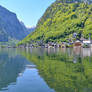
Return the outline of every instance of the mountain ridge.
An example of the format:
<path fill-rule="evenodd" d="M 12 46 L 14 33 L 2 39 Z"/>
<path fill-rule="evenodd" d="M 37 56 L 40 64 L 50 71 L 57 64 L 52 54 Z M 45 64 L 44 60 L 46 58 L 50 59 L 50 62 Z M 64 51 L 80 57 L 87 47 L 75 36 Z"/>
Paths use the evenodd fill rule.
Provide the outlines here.
<path fill-rule="evenodd" d="M 8 42 L 10 38 L 18 40 L 21 40 L 26 37 L 29 33 L 26 27 L 25 26 L 23 27 L 18 19 L 16 14 L 12 12 L 0 5 L 0 32 L 2 33 L 3 31 L 3 34 L 8 35 L 6 36 L 3 35 L 3 37 L 1 33 L 0 35 L 0 37 L 4 38 L 2 39 L 0 39 L 0 42 Z"/>
<path fill-rule="evenodd" d="M 74 3 L 65 3 L 59 2 L 56 0 L 56 2 L 55 2 L 49 7 L 47 9 L 43 16 L 42 16 L 38 22 L 37 26 L 35 31 L 30 34 L 23 40 L 18 44 L 24 44 L 28 43 L 37 42 L 43 40 L 44 43 L 53 42 L 67 42 L 67 41 L 72 39 L 75 40 L 73 37 L 73 33 L 75 33 L 75 31 L 78 35 L 78 39 L 79 37 L 81 32 L 83 34 L 84 38 L 88 39 L 89 35 L 90 32 L 92 35 L 92 21 L 91 23 L 92 17 L 92 4 L 84 3 L 82 2 L 81 4 L 80 2 Z M 61 1 L 63 0 L 59 0 Z"/>

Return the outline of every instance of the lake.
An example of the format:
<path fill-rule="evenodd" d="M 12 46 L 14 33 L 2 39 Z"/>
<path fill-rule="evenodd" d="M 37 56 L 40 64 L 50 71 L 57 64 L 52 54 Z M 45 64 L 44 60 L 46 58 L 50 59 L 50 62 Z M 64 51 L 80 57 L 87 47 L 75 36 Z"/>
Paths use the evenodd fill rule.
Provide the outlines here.
<path fill-rule="evenodd" d="M 68 49 L 62 48 L 61 49 L 57 48 L 58 49 L 52 48 L 48 49 L 44 48 L 36 48 L 24 49 L 20 48 L 20 49 L 3 48 L 1 49 L 0 47 L 0 92 L 92 92 L 92 49 L 88 48 L 66 48 Z"/>

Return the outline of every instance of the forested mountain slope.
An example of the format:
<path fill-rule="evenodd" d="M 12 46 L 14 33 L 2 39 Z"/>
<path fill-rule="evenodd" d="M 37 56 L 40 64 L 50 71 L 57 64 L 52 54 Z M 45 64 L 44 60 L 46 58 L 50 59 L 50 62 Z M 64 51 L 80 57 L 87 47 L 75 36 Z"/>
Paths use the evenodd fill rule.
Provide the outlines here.
<path fill-rule="evenodd" d="M 73 35 L 73 33 L 75 33 L 76 32 L 79 36 L 81 32 L 85 38 L 88 38 L 89 37 L 89 33 L 92 33 L 92 7 L 91 0 L 90 0 L 88 4 L 87 2 L 89 1 L 85 0 L 85 2 L 83 2 L 80 0 L 75 0 L 75 3 L 74 1 L 69 3 L 65 2 L 61 2 L 64 0 L 56 0 L 56 2 L 55 2 L 49 7 L 48 8 L 44 14 L 38 22 L 36 30 L 29 35 L 23 40 L 18 44 L 30 43 L 30 42 L 43 40 L 46 43 L 52 41 L 56 42 L 67 41 L 68 39 L 72 39 Z M 67 1 L 69 0 L 65 0 Z"/>

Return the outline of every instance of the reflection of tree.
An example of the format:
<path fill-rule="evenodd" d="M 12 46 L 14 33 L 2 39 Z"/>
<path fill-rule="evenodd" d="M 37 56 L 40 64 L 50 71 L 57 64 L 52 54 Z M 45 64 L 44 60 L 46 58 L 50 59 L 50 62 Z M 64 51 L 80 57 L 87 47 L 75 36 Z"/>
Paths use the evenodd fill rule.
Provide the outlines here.
<path fill-rule="evenodd" d="M 19 56 L 15 55 L 17 56 L 12 56 L 7 52 L 9 51 L 4 52 L 6 51 L 0 51 L 0 90 L 3 88 L 7 87 L 9 84 L 14 83 L 16 82 L 17 78 L 19 75 L 19 73 L 23 72 L 25 68 L 26 61 L 23 57 Z M 14 52 L 12 49 L 13 53 L 14 53 Z"/>
<path fill-rule="evenodd" d="M 61 52 L 56 53 L 52 54 L 54 53 L 47 54 L 46 50 L 43 55 L 44 56 L 41 56 L 37 53 L 33 51 L 33 53 L 27 52 L 27 53 L 25 52 L 21 54 L 26 57 L 28 60 L 32 61 L 36 64 L 40 74 L 48 84 L 50 87 L 56 90 L 56 92 L 84 92 L 85 88 L 87 92 L 92 90 L 92 63 L 88 62 L 89 61 L 89 57 L 86 57 L 82 59 L 81 57 L 77 57 L 78 62 L 75 64 L 71 61 L 69 61 L 69 57 L 68 55 Z M 41 58 L 41 57 L 45 57 L 43 58 Z M 38 57 L 39 57 L 40 57 L 39 59 Z M 71 56 L 70 58 L 72 58 Z"/>

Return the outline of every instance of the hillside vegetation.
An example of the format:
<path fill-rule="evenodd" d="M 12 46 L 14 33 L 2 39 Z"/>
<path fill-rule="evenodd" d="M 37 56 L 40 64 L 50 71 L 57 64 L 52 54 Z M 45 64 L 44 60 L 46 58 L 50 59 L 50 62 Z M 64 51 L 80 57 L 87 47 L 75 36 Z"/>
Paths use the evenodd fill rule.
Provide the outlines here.
<path fill-rule="evenodd" d="M 92 33 L 92 4 L 88 4 L 83 2 L 63 3 L 59 1 L 63 1 L 61 0 L 56 0 L 56 2 L 55 2 L 49 7 L 48 8 L 44 14 L 38 22 L 36 30 L 29 35 L 23 40 L 18 44 L 22 44 L 29 43 L 36 41 L 34 42 L 42 40 L 46 43 L 51 41 L 54 42 L 60 42 L 65 41 L 65 42 L 69 40 L 69 39 L 73 39 L 73 33 L 75 33 L 76 32 L 80 38 L 79 34 L 80 36 L 81 32 L 85 38 L 88 38 L 89 37 L 89 33 Z"/>

